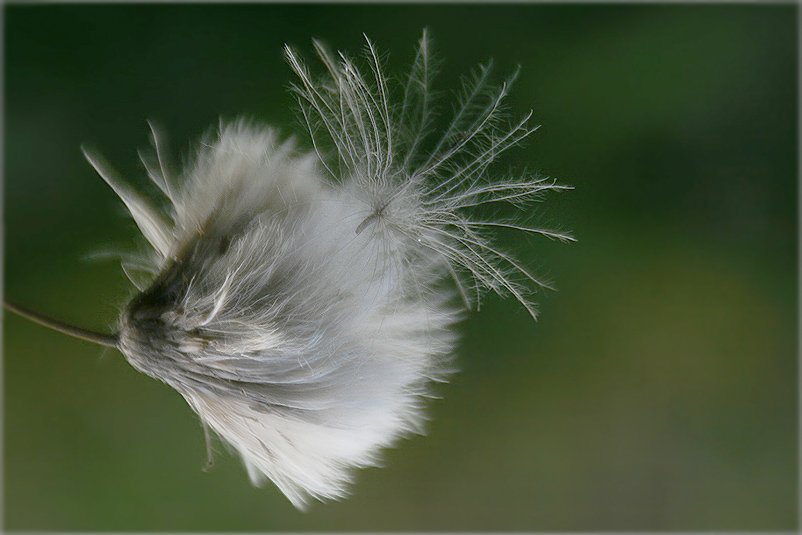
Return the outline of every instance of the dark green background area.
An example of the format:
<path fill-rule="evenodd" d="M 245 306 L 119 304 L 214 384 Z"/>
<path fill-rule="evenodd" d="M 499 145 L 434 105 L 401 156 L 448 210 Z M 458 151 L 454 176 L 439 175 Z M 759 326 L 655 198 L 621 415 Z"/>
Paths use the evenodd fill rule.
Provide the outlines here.
<path fill-rule="evenodd" d="M 535 218 L 573 229 L 580 241 L 572 246 L 502 235 L 501 241 L 560 290 L 538 295 L 542 316 L 535 324 L 515 301 L 488 297 L 481 310 L 461 323 L 460 372 L 432 405 L 428 436 L 410 439 L 385 455 L 385 468 L 361 471 L 352 498 L 298 513 L 275 488 L 253 489 L 240 465 L 217 443 L 216 465 L 206 473 L 203 432 L 197 418 L 176 392 L 134 371 L 118 353 L 65 337 L 7 314 L 3 322 L 4 528 L 10 530 L 103 531 L 442 530 L 792 530 L 797 528 L 797 120 L 797 6 L 793 5 L 381 5 L 274 5 L 17 5 L 5 7 L 5 112 L 4 157 L 5 291 L 8 298 L 90 328 L 108 330 L 132 289 L 114 261 L 86 260 L 94 252 L 135 245 L 135 230 L 114 195 L 81 157 L 81 143 L 97 146 L 135 186 L 146 186 L 135 149 L 147 146 L 147 118 L 165 126 L 181 155 L 217 120 L 244 114 L 300 134 L 286 87 L 293 78 L 283 59 L 284 42 L 311 56 L 311 37 L 357 54 L 367 33 L 388 56 L 388 68 L 401 73 L 424 26 L 430 29 L 443 64 L 439 88 L 452 89 L 473 65 L 493 57 L 501 75 L 522 67 L 510 114 L 533 110 L 541 129 L 505 162 L 536 169 L 577 189 L 549 198 Z"/>

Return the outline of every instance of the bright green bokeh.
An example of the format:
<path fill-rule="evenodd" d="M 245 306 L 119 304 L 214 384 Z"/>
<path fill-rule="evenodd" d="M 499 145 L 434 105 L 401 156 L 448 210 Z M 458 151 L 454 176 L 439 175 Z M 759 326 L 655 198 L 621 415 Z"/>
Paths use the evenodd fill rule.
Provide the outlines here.
<path fill-rule="evenodd" d="M 241 465 L 217 444 L 216 466 L 204 474 L 204 435 L 196 417 L 175 391 L 134 371 L 116 351 L 103 351 L 6 314 L 4 322 L 4 528 L 10 530 L 82 531 L 507 530 L 794 530 L 797 526 L 797 9 L 796 5 L 498 5 L 273 5 L 42 5 L 5 7 L 5 292 L 10 299 L 88 327 L 108 330 L 132 289 L 113 261 L 85 261 L 87 254 L 134 243 L 135 230 L 112 193 L 81 157 L 79 145 L 91 142 L 140 188 L 145 185 L 135 149 L 147 146 L 147 118 L 164 125 L 182 154 L 219 118 L 245 114 L 299 133 L 286 87 L 292 76 L 281 55 L 286 41 L 310 55 L 312 36 L 356 54 L 366 32 L 377 44 L 396 73 L 407 64 L 422 27 L 428 27 L 444 62 L 439 87 L 448 90 L 472 66 L 493 56 L 501 76 L 522 65 L 510 112 L 520 115 L 531 107 L 541 128 L 511 160 L 573 184 L 577 190 L 548 199 L 542 218 L 574 230 L 580 241 L 572 246 L 503 236 L 507 246 L 557 284 L 559 292 L 539 295 L 542 317 L 534 324 L 517 303 L 491 298 L 463 324 L 458 359 L 461 371 L 432 406 L 429 435 L 406 441 L 386 455 L 385 468 L 362 471 L 351 499 L 298 513 L 275 488 L 252 489 Z"/>

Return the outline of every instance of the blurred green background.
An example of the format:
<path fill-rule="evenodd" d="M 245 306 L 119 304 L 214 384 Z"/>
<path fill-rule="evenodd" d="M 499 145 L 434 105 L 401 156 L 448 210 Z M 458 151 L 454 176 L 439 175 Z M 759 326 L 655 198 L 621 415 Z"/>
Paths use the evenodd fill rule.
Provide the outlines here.
<path fill-rule="evenodd" d="M 217 444 L 216 465 L 206 473 L 203 430 L 185 402 L 171 389 L 134 371 L 120 356 L 6 314 L 3 321 L 4 529 L 12 530 L 87 531 L 496 530 L 792 530 L 798 527 L 797 194 L 797 7 L 793 5 L 280 5 L 44 5 L 5 5 L 5 290 L 7 298 L 87 327 L 108 331 L 132 289 L 114 261 L 86 261 L 88 255 L 117 245 L 135 247 L 135 230 L 115 196 L 82 158 L 79 145 L 92 142 L 138 187 L 145 184 L 135 149 L 148 146 L 146 119 L 155 119 L 169 131 L 176 152 L 184 155 L 205 129 L 242 113 L 299 133 L 286 87 L 292 77 L 281 50 L 289 42 L 310 57 L 312 36 L 355 54 L 363 47 L 363 31 L 375 40 L 396 73 L 409 63 L 422 27 L 429 27 L 444 64 L 438 88 L 451 89 L 468 69 L 492 56 L 502 75 L 522 65 L 511 113 L 533 109 L 542 128 L 507 163 L 527 165 L 577 188 L 549 199 L 539 217 L 574 230 L 580 241 L 572 246 L 502 237 L 537 272 L 555 281 L 560 291 L 538 295 L 542 315 L 536 324 L 516 302 L 488 297 L 481 311 L 460 324 L 459 373 L 432 405 L 428 435 L 408 440 L 385 456 L 385 468 L 361 471 L 351 499 L 298 513 L 275 488 L 253 489 L 241 465 Z"/>

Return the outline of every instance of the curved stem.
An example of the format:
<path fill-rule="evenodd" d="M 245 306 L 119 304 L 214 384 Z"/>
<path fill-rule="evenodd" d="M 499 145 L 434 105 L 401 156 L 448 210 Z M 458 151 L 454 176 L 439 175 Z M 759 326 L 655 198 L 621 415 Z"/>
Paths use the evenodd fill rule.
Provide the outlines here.
<path fill-rule="evenodd" d="M 119 338 L 117 334 L 103 334 L 77 327 L 42 315 L 10 302 L 4 301 L 5 308 L 25 318 L 65 334 L 94 343 L 115 348 L 119 348 Z"/>

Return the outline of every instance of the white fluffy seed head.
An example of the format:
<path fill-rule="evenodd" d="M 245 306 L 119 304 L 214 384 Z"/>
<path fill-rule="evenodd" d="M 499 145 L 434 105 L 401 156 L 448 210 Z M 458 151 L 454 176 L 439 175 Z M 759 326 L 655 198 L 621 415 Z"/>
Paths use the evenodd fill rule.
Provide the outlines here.
<path fill-rule="evenodd" d="M 157 210 L 126 185 L 97 154 L 86 151 L 88 159 L 124 201 L 153 251 L 128 263 L 126 271 L 144 268 L 154 274 L 150 283 L 123 311 L 119 324 L 119 347 L 133 367 L 176 388 L 209 429 L 240 454 L 254 485 L 269 477 L 299 509 L 314 499 L 339 499 L 347 494 L 355 468 L 377 464 L 379 451 L 406 434 L 422 432 L 424 402 L 433 381 L 446 381 L 456 338 L 452 326 L 484 289 L 514 295 L 534 316 L 525 281 L 541 284 L 489 239 L 492 227 L 511 227 L 569 241 L 570 235 L 505 222 L 476 220 L 469 209 L 487 202 L 525 203 L 561 186 L 551 181 L 525 176 L 493 181 L 486 171 L 496 157 L 532 132 L 527 119 L 505 126 L 500 118 L 511 79 L 497 87 L 489 85 L 490 65 L 482 67 L 463 84 L 454 118 L 440 135 L 431 132 L 435 111 L 430 85 L 434 71 L 425 31 L 408 78 L 396 87 L 385 75 L 373 45 L 368 40 L 367 65 L 360 68 L 344 55 L 334 56 L 315 43 L 326 71 L 314 78 L 297 55 L 287 48 L 288 61 L 300 80 L 294 88 L 315 151 L 305 153 L 275 130 L 241 120 L 225 125 L 202 143 L 191 164 L 178 174 L 172 173 L 154 128 L 155 158 L 143 158 L 150 176 L 169 202 L 168 210 Z M 448 285 L 453 278 L 463 300 Z"/>

